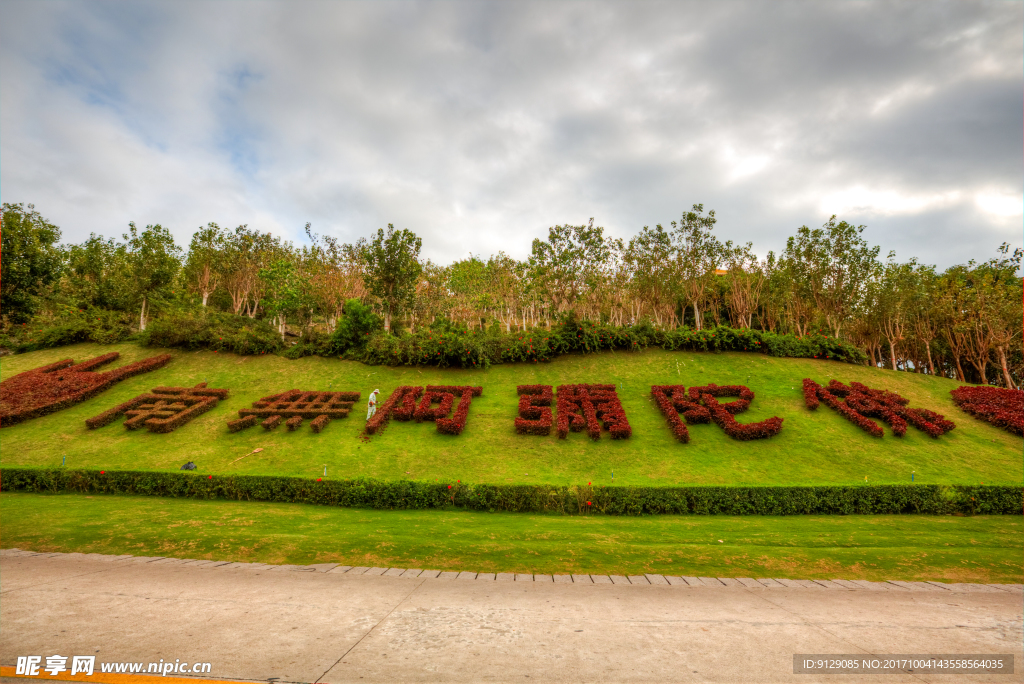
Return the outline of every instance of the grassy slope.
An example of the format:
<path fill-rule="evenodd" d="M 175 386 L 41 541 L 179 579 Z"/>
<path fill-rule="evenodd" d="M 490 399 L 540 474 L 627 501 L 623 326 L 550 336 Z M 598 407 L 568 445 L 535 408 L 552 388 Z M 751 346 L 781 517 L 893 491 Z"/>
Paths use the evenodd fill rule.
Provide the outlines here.
<path fill-rule="evenodd" d="M 962 413 L 949 400 L 955 381 L 816 360 L 777 359 L 746 353 L 709 354 L 655 350 L 568 357 L 543 365 L 506 365 L 477 371 L 374 367 L 332 359 L 310 358 L 292 361 L 273 356 L 251 357 L 172 350 L 175 359 L 163 369 L 124 381 L 98 397 L 64 411 L 3 430 L 0 457 L 4 465 L 57 466 L 65 454 L 70 467 L 170 470 L 192 459 L 203 473 L 285 474 L 310 477 L 322 475 L 325 463 L 330 476 L 460 480 L 472 482 L 580 483 L 646 485 L 707 484 L 818 484 L 907 482 L 913 470 L 924 483 L 1020 483 L 1024 478 L 1022 440 Z M 515 435 L 512 425 L 517 409 L 516 384 L 560 384 L 573 382 L 615 382 L 635 435 L 629 440 L 591 442 L 584 433 L 571 434 L 568 440 Z M 800 382 L 806 376 L 825 384 L 831 378 L 894 390 L 911 399 L 911 406 L 934 409 L 958 423 L 957 429 L 935 441 L 910 427 L 906 438 L 873 439 L 824 406 L 812 413 L 804 409 Z M 675 443 L 648 394 L 651 384 L 708 384 L 747 384 L 758 396 L 740 422 L 753 422 L 778 414 L 786 420 L 782 433 L 775 439 L 743 443 L 729 439 L 714 425 L 690 426 L 691 444 Z M 397 423 L 368 441 L 360 439 L 365 399 L 373 388 L 380 388 L 385 399 L 398 384 L 482 384 L 485 394 L 473 402 L 466 431 L 461 437 L 438 435 L 433 424 Z M 83 420 L 158 385 L 191 385 L 203 381 L 232 390 L 230 398 L 211 411 L 170 435 L 126 431 L 117 423 L 89 432 Z M 319 436 L 307 428 L 290 434 L 283 426 L 269 433 L 258 427 L 229 435 L 224 423 L 261 396 L 292 388 L 308 390 L 359 390 L 364 398 L 351 418 L 334 422 Z M 82 360 L 114 349 L 125 363 L 162 352 L 127 344 L 108 346 L 86 344 L 2 358 L 2 378 L 67 357 Z M 265 451 L 230 463 L 258 446 Z"/>
<path fill-rule="evenodd" d="M 285 504 L 69 495 L 2 494 L 0 500 L 3 517 L 3 546 L 44 551 L 72 551 L 283 563 L 337 562 L 352 565 L 502 572 L 631 574 L 649 573 L 697 576 L 936 580 L 940 581 L 1021 582 L 1024 575 L 1019 541 L 1024 527 L 1021 517 L 834 516 L 756 517 L 653 516 L 644 518 L 588 517 L 472 513 L 449 511 L 372 511 Z"/>

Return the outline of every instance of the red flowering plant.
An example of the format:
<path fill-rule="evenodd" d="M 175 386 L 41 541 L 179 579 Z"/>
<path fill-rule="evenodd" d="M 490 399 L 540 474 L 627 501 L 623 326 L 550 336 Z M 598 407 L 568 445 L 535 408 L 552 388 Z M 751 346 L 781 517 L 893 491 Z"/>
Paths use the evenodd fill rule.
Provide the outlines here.
<path fill-rule="evenodd" d="M 853 382 L 848 386 L 832 379 L 825 388 L 809 379 L 803 379 L 803 392 L 806 406 L 811 410 L 816 410 L 821 401 L 848 420 L 873 436 L 882 437 L 885 431 L 870 417 L 878 418 L 890 425 L 894 435 L 900 437 L 905 435 L 909 424 L 936 439 L 955 428 L 955 424 L 945 419 L 942 415 L 927 409 L 908 409 L 909 400 L 890 391 L 872 389 L 858 382 Z"/>
<path fill-rule="evenodd" d="M 156 387 L 148 394 L 141 395 L 121 404 L 85 421 L 88 429 L 95 429 L 113 422 L 122 415 L 127 415 L 124 425 L 126 429 L 131 430 L 147 427 L 151 432 L 168 433 L 192 420 L 199 415 L 215 407 L 221 399 L 228 398 L 228 389 L 207 388 L 206 383 L 201 383 L 192 388 L 180 387 Z"/>
<path fill-rule="evenodd" d="M 518 416 L 515 420 L 515 429 L 518 434 L 527 434 L 541 436 L 550 435 L 552 424 L 552 412 L 550 407 L 553 399 L 552 386 L 548 385 L 521 385 L 517 387 L 517 392 L 520 397 Z"/>
<path fill-rule="evenodd" d="M 682 443 L 689 443 L 689 433 L 679 414 L 690 424 L 716 423 L 731 438 L 744 441 L 774 437 L 782 430 L 783 418 L 773 417 L 757 423 L 744 424 L 737 422 L 733 416 L 747 411 L 755 396 L 749 388 L 740 385 L 724 386 L 710 384 L 702 387 L 691 387 L 688 392 L 683 385 L 652 386 L 652 395 L 656 404 L 666 418 L 675 438 Z M 739 397 L 735 402 L 719 403 L 716 397 L 733 397 Z"/>
<path fill-rule="evenodd" d="M 109 363 L 120 357 L 116 351 L 77 364 L 68 359 L 18 374 L 0 383 L 0 427 L 7 427 L 27 420 L 58 411 L 96 396 L 118 382 L 133 376 L 155 370 L 167 364 L 173 358 L 167 354 L 152 357 L 106 372 L 94 372 L 95 368 Z"/>
<path fill-rule="evenodd" d="M 982 386 L 961 386 L 951 391 L 953 400 L 960 409 L 986 422 L 1019 436 L 1024 436 L 1024 390 L 1020 390 Z"/>
<path fill-rule="evenodd" d="M 340 419 L 348 416 L 355 402 L 359 400 L 360 392 L 333 392 L 305 391 L 295 389 L 263 398 L 253 403 L 253 407 L 239 410 L 239 419 L 228 422 L 229 431 L 234 432 L 254 425 L 263 417 L 261 425 L 267 430 L 272 430 L 285 421 L 289 430 L 296 430 L 301 424 L 303 419 L 312 419 L 311 428 L 314 433 L 320 433 L 332 419 Z"/>
<path fill-rule="evenodd" d="M 612 439 L 627 439 L 633 433 L 615 390 L 615 384 L 577 384 L 558 386 L 556 395 L 557 427 L 559 439 L 566 438 L 569 431 L 578 432 L 586 430 L 590 439 L 599 440 L 602 427 L 608 431 Z"/>

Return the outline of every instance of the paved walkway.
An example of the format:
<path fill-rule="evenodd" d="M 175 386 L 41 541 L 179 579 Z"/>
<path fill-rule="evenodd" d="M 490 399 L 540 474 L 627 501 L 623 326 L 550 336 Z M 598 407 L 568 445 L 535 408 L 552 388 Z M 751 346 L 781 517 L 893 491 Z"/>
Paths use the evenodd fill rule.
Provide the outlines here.
<path fill-rule="evenodd" d="M 6 672 L 23 655 L 95 655 L 98 662 L 211 662 L 210 678 L 287 682 L 670 682 L 866 682 L 1024 681 L 1022 652 L 1024 601 L 1021 585 L 998 585 L 691 577 L 479 574 L 391 568 L 354 568 L 336 565 L 289 566 L 87 554 L 47 554 L 4 549 L 0 556 L 0 661 Z M 862 654 L 1016 654 L 1014 675 L 794 675 L 794 653 Z"/>

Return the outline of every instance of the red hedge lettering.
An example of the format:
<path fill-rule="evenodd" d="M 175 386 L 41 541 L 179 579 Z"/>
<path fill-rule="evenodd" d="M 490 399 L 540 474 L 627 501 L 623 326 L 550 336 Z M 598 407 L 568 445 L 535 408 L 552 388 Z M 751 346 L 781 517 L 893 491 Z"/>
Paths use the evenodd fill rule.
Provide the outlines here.
<path fill-rule="evenodd" d="M 235 432 L 255 424 L 258 418 L 264 418 L 261 425 L 268 430 L 274 429 L 286 419 L 289 430 L 296 430 L 301 424 L 303 419 L 312 419 L 311 427 L 314 433 L 320 433 L 332 419 L 344 418 L 348 416 L 355 402 L 359 400 L 360 392 L 333 392 L 305 391 L 295 389 L 263 398 L 253 403 L 253 409 L 239 409 L 240 419 L 228 423 L 229 431 Z"/>
<path fill-rule="evenodd" d="M 685 386 L 652 386 L 652 395 L 659 409 L 665 416 L 676 439 L 683 443 L 689 442 L 690 436 L 679 414 L 683 416 L 688 424 L 700 424 L 713 422 L 724 430 L 731 438 L 744 441 L 774 437 L 782 430 L 783 419 L 775 417 L 757 423 L 741 424 L 732 416 L 747 411 L 755 396 L 749 388 L 740 385 L 724 386 L 710 384 L 702 387 L 691 387 L 687 394 Z M 719 403 L 716 397 L 731 397 L 739 397 L 735 402 Z"/>
<path fill-rule="evenodd" d="M 123 423 L 126 429 L 132 430 L 144 427 L 155 433 L 168 433 L 192 420 L 199 415 L 215 407 L 220 400 L 228 397 L 228 389 L 207 388 L 205 383 L 201 383 L 192 388 L 178 387 L 154 387 L 152 393 L 138 396 L 85 421 L 88 429 L 95 429 L 113 422 L 121 415 L 128 415 L 127 420 Z"/>
<path fill-rule="evenodd" d="M 881 438 L 884 434 L 884 429 L 868 417 L 879 418 L 891 426 L 894 436 L 903 437 L 906 433 L 908 423 L 935 439 L 955 428 L 955 424 L 931 410 L 906 408 L 909 400 L 890 391 L 872 389 L 858 382 L 852 382 L 849 387 L 833 379 L 825 388 L 809 379 L 803 379 L 803 389 L 805 403 L 809 409 L 816 410 L 819 400 L 871 435 Z"/>
<path fill-rule="evenodd" d="M 964 411 L 986 422 L 1019 436 L 1024 436 L 1024 390 L 1020 390 L 982 386 L 975 387 L 963 386 L 951 391 L 953 401 Z"/>
<path fill-rule="evenodd" d="M 380 431 L 392 417 L 400 421 L 414 419 L 418 422 L 425 420 L 433 420 L 439 433 L 459 436 L 465 427 L 472 397 L 482 395 L 482 388 L 469 386 L 438 386 L 428 385 L 425 392 L 423 387 L 402 386 L 397 388 L 366 424 L 366 433 L 372 435 Z M 454 404 L 456 396 L 460 397 L 452 419 L 447 418 Z M 417 406 L 417 400 L 422 397 Z"/>
<path fill-rule="evenodd" d="M 556 401 L 558 435 L 560 439 L 566 438 L 569 431 L 579 432 L 585 429 L 592 440 L 599 440 L 602 426 L 608 431 L 613 439 L 627 439 L 632 435 L 632 431 L 613 384 L 578 384 L 558 386 L 557 390 Z"/>
<path fill-rule="evenodd" d="M 112 352 L 78 364 L 69 359 L 21 373 L 0 383 L 0 427 L 6 427 L 58 411 L 96 396 L 116 383 L 133 376 L 161 368 L 173 358 L 166 354 L 147 358 L 108 372 L 96 373 L 93 369 L 119 358 L 118 352 Z"/>
<path fill-rule="evenodd" d="M 552 413 L 550 407 L 553 399 L 552 386 L 548 385 L 521 385 L 517 387 L 517 392 L 520 397 L 518 416 L 515 420 L 515 429 L 518 434 L 526 434 L 540 436 L 550 435 L 552 424 Z"/>

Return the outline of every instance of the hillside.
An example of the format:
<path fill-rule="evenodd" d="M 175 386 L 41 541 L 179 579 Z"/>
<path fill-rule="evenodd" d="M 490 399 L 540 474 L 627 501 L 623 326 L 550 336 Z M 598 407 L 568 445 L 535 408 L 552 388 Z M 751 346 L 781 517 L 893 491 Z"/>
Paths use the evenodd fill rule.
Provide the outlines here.
<path fill-rule="evenodd" d="M 948 392 L 959 384 L 946 379 L 811 359 L 782 359 L 744 353 L 715 354 L 656 350 L 563 357 L 549 363 L 501 365 L 487 370 L 449 370 L 383 367 L 323 358 L 288 360 L 275 356 L 241 357 L 223 353 L 146 349 L 130 344 L 108 346 L 84 344 L 2 358 L 0 372 L 2 379 L 67 357 L 80 361 L 112 350 L 122 353 L 118 366 L 166 351 L 174 357 L 166 367 L 122 382 L 95 398 L 65 410 L 2 430 L 2 461 L 5 466 L 59 467 L 65 455 L 68 467 L 84 468 L 177 470 L 185 461 L 195 461 L 201 473 L 321 476 L 326 465 L 328 478 L 367 476 L 385 479 L 452 480 L 480 483 L 582 483 L 632 485 L 723 484 L 840 484 L 909 482 L 912 470 L 921 483 L 1014 484 L 1024 481 L 1024 446 L 1021 439 L 978 421 L 956 408 Z M 512 429 L 518 405 L 516 384 L 615 383 L 634 435 L 629 440 L 613 441 L 604 433 L 598 443 L 579 432 L 566 439 L 518 435 Z M 894 437 L 886 425 L 884 439 L 872 438 L 823 405 L 814 413 L 804 407 L 800 381 L 807 376 L 825 385 L 831 378 L 894 391 L 911 400 L 910 407 L 937 410 L 958 427 L 935 440 L 910 427 L 905 438 Z M 690 425 L 691 443 L 678 444 L 650 397 L 650 385 L 746 384 L 757 395 L 749 410 L 736 418 L 743 424 L 777 416 L 785 420 L 782 432 L 771 440 L 733 441 L 716 425 Z M 379 387 L 382 401 L 399 385 L 482 385 L 483 395 L 473 400 L 465 433 L 457 437 L 438 434 L 433 423 L 392 422 L 382 434 L 361 438 L 367 395 Z M 118 422 L 96 430 L 86 430 L 84 420 L 159 385 L 191 386 L 201 382 L 231 391 L 227 400 L 169 435 L 126 430 Z M 332 421 L 322 434 L 314 434 L 306 424 L 294 433 L 282 426 L 270 433 L 257 426 L 231 435 L 225 423 L 261 397 L 293 388 L 306 390 L 359 391 L 362 396 L 350 418 Z"/>

